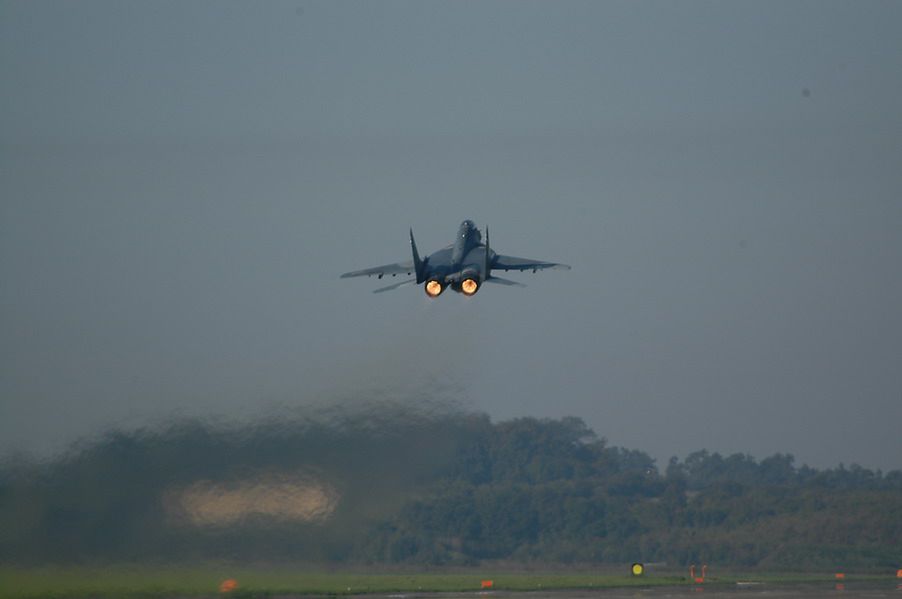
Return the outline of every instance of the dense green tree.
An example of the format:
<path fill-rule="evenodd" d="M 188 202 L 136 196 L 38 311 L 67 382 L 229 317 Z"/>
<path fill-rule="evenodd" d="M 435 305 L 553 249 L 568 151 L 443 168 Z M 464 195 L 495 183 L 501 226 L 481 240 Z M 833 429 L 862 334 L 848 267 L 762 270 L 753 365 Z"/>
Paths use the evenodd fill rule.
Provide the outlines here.
<path fill-rule="evenodd" d="M 522 418 L 493 424 L 485 415 L 381 403 L 362 412 L 333 410 L 247 426 L 217 426 L 185 421 L 167 429 L 112 433 L 77 445 L 65 456 L 43 463 L 12 456 L 0 463 L 0 560 L 28 562 L 165 558 L 240 558 L 468 565 L 483 560 L 540 560 L 545 563 L 663 561 L 676 565 L 703 562 L 775 568 L 889 568 L 902 561 L 902 472 L 877 473 L 856 465 L 824 470 L 796 466 L 792 455 L 776 454 L 759 461 L 745 454 L 722 455 L 700 450 L 682 460 L 671 458 L 662 476 L 647 453 L 609 446 L 578 418 L 550 419 Z M 227 525 L 194 527 L 175 524 L 165 508 L 168 491 L 202 481 L 217 481 L 224 485 L 258 474 L 305 473 L 330 486 L 339 498 L 330 518 L 315 523 L 254 516 Z"/>

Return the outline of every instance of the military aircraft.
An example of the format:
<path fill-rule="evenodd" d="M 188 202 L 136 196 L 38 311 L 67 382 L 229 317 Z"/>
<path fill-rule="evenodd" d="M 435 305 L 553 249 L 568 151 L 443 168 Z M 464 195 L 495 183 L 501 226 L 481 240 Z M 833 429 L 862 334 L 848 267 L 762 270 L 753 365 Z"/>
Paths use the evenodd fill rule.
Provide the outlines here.
<path fill-rule="evenodd" d="M 341 278 L 365 276 L 377 276 L 380 280 L 385 276 L 414 275 L 414 278 L 374 290 L 374 294 L 388 291 L 407 285 L 424 283 L 425 294 L 431 298 L 436 298 L 448 288 L 468 296 L 474 295 L 485 282 L 511 286 L 526 286 L 521 283 L 494 276 L 492 270 L 535 271 L 549 269 L 559 269 L 570 270 L 570 265 L 526 259 L 498 254 L 490 249 L 488 227 L 485 233 L 485 244 L 480 232 L 472 221 L 466 220 L 461 223 L 454 243 L 421 259 L 419 255 L 411 227 L 409 235 L 413 260 L 344 273 Z"/>

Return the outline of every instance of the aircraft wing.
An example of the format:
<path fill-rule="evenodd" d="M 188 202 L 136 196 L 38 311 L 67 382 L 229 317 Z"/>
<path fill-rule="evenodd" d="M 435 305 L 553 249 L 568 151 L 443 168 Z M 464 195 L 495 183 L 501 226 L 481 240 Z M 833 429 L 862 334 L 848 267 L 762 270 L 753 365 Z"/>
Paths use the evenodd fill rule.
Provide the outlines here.
<path fill-rule="evenodd" d="M 534 271 L 548 269 L 570 270 L 571 266 L 564 264 L 533 260 L 524 258 L 502 255 L 498 254 L 492 262 L 491 267 L 494 270 L 501 270 Z"/>
<path fill-rule="evenodd" d="M 485 282 L 498 284 L 507 286 L 526 287 L 526 285 L 522 283 L 494 276 L 485 279 Z"/>
<path fill-rule="evenodd" d="M 413 261 L 391 264 L 344 273 L 339 278 L 346 278 L 364 276 L 377 276 L 379 279 L 386 275 L 400 275 L 402 274 L 411 275 L 415 272 Z"/>
<path fill-rule="evenodd" d="M 374 290 L 373 293 L 381 293 L 399 288 L 400 287 L 417 283 L 416 279 L 410 279 Z"/>

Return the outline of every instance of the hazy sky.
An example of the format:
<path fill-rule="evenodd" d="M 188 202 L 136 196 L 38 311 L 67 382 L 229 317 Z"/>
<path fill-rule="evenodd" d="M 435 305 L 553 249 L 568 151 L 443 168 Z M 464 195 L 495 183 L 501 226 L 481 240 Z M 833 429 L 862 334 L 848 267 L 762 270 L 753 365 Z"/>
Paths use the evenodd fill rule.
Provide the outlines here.
<path fill-rule="evenodd" d="M 378 394 L 410 396 L 433 386 L 496 418 L 578 415 L 612 443 L 648 451 L 661 462 L 697 449 L 765 456 L 782 451 L 819 468 L 852 462 L 885 469 L 902 467 L 902 3 L 894 1 L 614 2 L 0 2 L 0 448 L 47 452 L 107 426 L 136 426 L 183 414 L 249 417 L 288 406 Z M 338 280 L 341 272 L 408 258 L 407 227 L 413 226 L 422 253 L 445 246 L 465 217 L 490 226 L 492 245 L 498 252 L 570 263 L 573 271 L 512 275 L 529 288 L 491 287 L 469 299 L 451 293 L 431 302 L 418 287 L 373 296 L 377 280 Z"/>

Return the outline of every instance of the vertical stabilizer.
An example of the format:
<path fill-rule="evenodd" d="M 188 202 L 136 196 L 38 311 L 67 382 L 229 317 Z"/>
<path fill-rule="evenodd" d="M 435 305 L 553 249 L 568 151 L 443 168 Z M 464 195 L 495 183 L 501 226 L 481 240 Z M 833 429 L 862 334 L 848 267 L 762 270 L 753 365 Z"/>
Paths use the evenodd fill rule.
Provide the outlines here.
<path fill-rule="evenodd" d="M 485 279 L 489 279 L 491 276 L 491 254 L 489 240 L 489 231 L 488 226 L 486 226 L 485 233 L 485 253 L 484 276 Z"/>
<path fill-rule="evenodd" d="M 423 264 L 419 256 L 411 226 L 410 231 L 410 241 L 416 277 L 416 282 L 419 283 L 423 282 L 424 278 L 423 273 Z"/>

